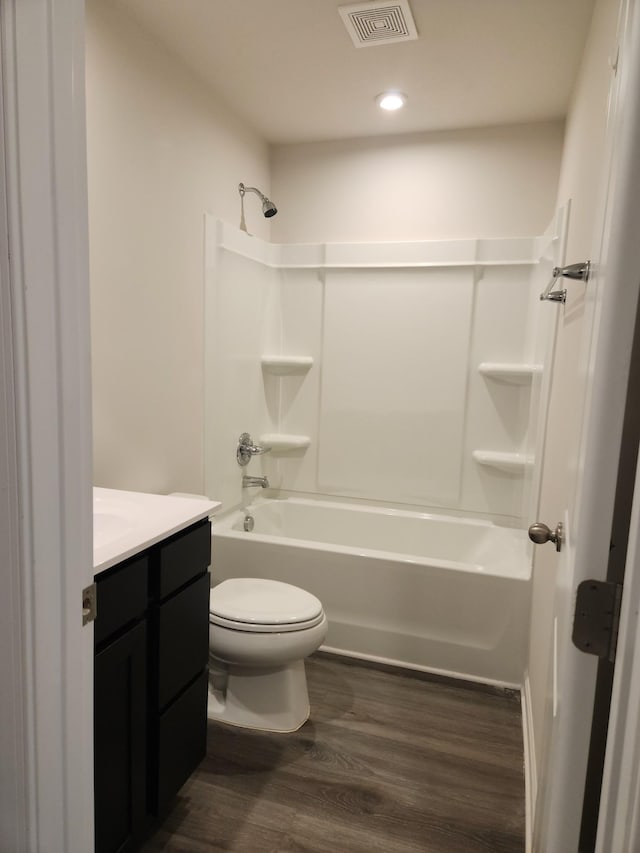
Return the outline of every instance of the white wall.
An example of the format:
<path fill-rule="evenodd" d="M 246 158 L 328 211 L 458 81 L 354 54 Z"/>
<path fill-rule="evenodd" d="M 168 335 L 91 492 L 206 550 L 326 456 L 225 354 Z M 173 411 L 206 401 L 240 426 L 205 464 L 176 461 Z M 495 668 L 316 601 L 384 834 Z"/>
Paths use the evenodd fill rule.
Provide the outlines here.
<path fill-rule="evenodd" d="M 560 121 L 374 139 L 276 146 L 272 150 L 272 186 L 279 213 L 273 224 L 273 239 L 285 243 L 329 243 L 523 237 L 543 234 L 554 214 L 564 126 Z M 527 275 L 506 268 L 485 273 L 484 280 L 474 284 L 473 333 L 466 331 L 464 366 L 461 372 L 457 450 L 458 469 L 447 478 L 447 496 L 433 494 L 426 499 L 427 481 L 413 491 L 413 503 L 522 520 L 523 479 L 476 464 L 471 457 L 473 449 L 519 452 L 524 448 L 528 389 L 520 392 L 477 376 L 478 361 L 529 361 L 527 326 L 538 307 L 537 294 L 533 303 Z M 342 377 L 346 399 L 353 395 L 348 386 L 362 387 L 346 369 L 328 372 L 324 363 L 301 383 L 294 385 L 291 401 L 282 390 L 283 432 L 294 432 L 303 425 L 312 439 L 312 446 L 303 459 L 281 460 L 280 479 L 270 478 L 284 488 L 311 492 L 359 494 L 379 498 L 386 489 L 387 500 L 408 500 L 409 489 L 396 489 L 380 480 L 379 465 L 374 469 L 378 490 L 327 482 L 327 463 L 335 456 L 340 472 L 346 474 L 338 442 L 331 442 L 319 405 L 327 412 L 329 390 L 341 393 L 335 383 Z M 303 350 L 319 357 L 323 348 L 318 334 L 335 342 L 326 322 L 327 297 L 336 276 L 329 272 L 320 280 L 286 276 L 281 290 L 284 351 Z M 338 313 L 345 319 L 344 340 L 359 343 L 353 354 L 362 351 L 363 316 L 342 306 Z M 377 336 L 382 351 L 397 352 L 404 339 L 403 323 Z M 429 316 L 439 316 L 439 323 L 453 316 L 446 308 L 445 290 L 436 291 Z M 413 384 L 397 366 L 397 389 Z M 453 441 L 450 427 L 443 432 Z"/>
<path fill-rule="evenodd" d="M 505 236 L 540 233 L 550 217 L 563 127 L 560 123 L 472 130 L 389 139 L 276 147 L 271 153 L 271 182 L 267 146 L 117 6 L 103 0 L 89 0 L 87 11 L 87 92 L 93 342 L 95 481 L 99 485 L 154 491 L 203 491 L 204 382 L 203 299 L 203 212 L 230 222 L 238 221 L 237 181 L 258 185 L 276 199 L 280 212 L 273 222 L 274 236 L 286 241 L 436 239 L 440 237 Z M 259 237 L 268 237 L 269 229 L 251 195 L 247 204 L 248 226 Z M 216 422 L 215 400 L 207 422 Z"/>
<path fill-rule="evenodd" d="M 453 239 L 469 237 L 516 237 L 543 234 L 553 214 L 563 137 L 563 123 L 552 122 L 335 142 L 276 146 L 272 152 L 272 193 L 279 210 L 273 225 L 273 238 L 278 242 L 321 242 Z"/>
<path fill-rule="evenodd" d="M 219 223 L 207 216 L 206 238 L 205 285 L 206 336 L 205 347 L 206 378 L 205 399 L 205 492 L 221 500 L 226 510 L 254 493 L 255 489 L 243 490 L 241 484 L 243 474 L 262 476 L 262 455 L 252 460 L 246 468 L 240 467 L 235 458 L 240 433 L 249 432 L 256 443 L 262 433 L 274 431 L 277 420 L 277 403 L 266 396 L 260 357 L 265 353 L 278 352 L 280 348 L 279 297 L 279 276 L 277 270 L 271 269 L 256 261 L 219 248 Z M 246 244 L 259 242 L 268 249 L 268 245 L 237 231 L 238 240 Z"/>
<path fill-rule="evenodd" d="M 280 430 L 285 433 L 302 433 L 311 436 L 311 448 L 301 457 L 281 458 L 277 483 L 286 490 L 355 497 L 521 520 L 523 477 L 476 464 L 472 456 L 474 450 L 521 453 L 526 432 L 528 387 L 519 388 L 479 376 L 478 365 L 485 361 L 528 362 L 527 329 L 532 310 L 528 266 L 499 266 L 482 269 L 452 267 L 448 269 L 370 269 L 326 270 L 321 277 L 289 271 L 281 289 L 283 353 L 314 356 L 315 365 L 304 381 L 287 378 L 280 381 Z"/>
<path fill-rule="evenodd" d="M 252 461 L 247 473 L 266 473 L 272 487 L 287 491 L 358 498 L 482 516 L 520 526 L 529 479 L 522 461 L 528 435 L 531 383 L 517 384 L 478 371 L 482 361 L 515 365 L 531 362 L 533 321 L 540 310 L 539 291 L 531 288 L 530 277 L 539 249 L 537 239 L 367 244 L 271 244 L 242 234 L 235 227 L 209 221 L 207 247 L 207 414 L 206 447 L 207 489 L 230 508 L 253 493 L 240 489 L 241 473 L 234 459 L 239 433 L 249 430 L 257 442 L 263 432 L 297 436 L 309 445 L 304 449 L 275 450 Z M 313 361 L 310 370 L 276 375 L 260 366 L 263 354 L 305 357 Z M 506 454 L 515 467 L 510 470 L 478 462 L 475 451 Z M 266 437 L 261 442 L 268 445 L 279 440 Z"/>
<path fill-rule="evenodd" d="M 597 0 L 591 30 L 569 113 L 558 195 L 558 207 L 571 200 L 566 262 L 574 262 L 591 257 L 602 188 L 609 89 L 612 73 L 608 59 L 615 55 L 618 0 Z M 567 285 L 567 303 L 559 318 L 551 403 L 544 463 L 541 505 L 544 516 L 539 519 L 553 527 L 563 517 L 565 506 L 572 508 L 584 399 L 586 361 L 584 357 L 586 339 L 590 331 L 585 320 L 587 286 Z M 551 672 L 553 601 L 557 572 L 556 552 L 548 547 L 536 549 L 534 569 L 529 658 L 529 677 L 536 759 L 538 766 L 542 764 L 545 736 L 545 725 L 552 698 Z"/>
<path fill-rule="evenodd" d="M 267 146 L 133 21 L 109 0 L 89 0 L 87 7 L 87 114 L 94 400 L 95 484 L 153 492 L 203 490 L 203 287 L 204 215 L 207 210 L 231 223 L 239 221 L 239 181 L 270 191 Z M 250 196 L 245 207 L 249 229 L 266 238 L 270 230 L 261 216 L 257 200 Z"/>

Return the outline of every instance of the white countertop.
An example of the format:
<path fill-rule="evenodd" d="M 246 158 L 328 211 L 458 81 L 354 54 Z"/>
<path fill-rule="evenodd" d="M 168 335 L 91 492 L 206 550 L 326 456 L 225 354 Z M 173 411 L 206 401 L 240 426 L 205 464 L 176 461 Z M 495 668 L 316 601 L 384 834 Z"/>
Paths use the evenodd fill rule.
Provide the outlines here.
<path fill-rule="evenodd" d="M 93 487 L 94 547 L 94 575 L 103 571 L 171 535 L 212 514 L 222 505 L 218 502 L 192 497 L 158 495 Z"/>

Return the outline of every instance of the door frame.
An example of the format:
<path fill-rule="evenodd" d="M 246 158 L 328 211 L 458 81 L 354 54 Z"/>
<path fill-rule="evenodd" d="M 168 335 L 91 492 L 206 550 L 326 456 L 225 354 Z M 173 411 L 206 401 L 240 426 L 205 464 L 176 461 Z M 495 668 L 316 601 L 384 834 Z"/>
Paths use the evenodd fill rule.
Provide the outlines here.
<path fill-rule="evenodd" d="M 619 635 L 603 781 L 596 847 L 596 853 L 607 853 L 611 851 L 640 849 L 640 724 L 640 588 L 640 465 L 636 470 L 634 494 L 621 614 L 621 629 Z"/>
<path fill-rule="evenodd" d="M 1 241 L 3 285 L 3 314 L 10 317 L 11 337 L 0 350 L 0 371 L 5 375 L 6 428 L 0 436 L 0 451 L 15 462 L 6 497 L 12 548 L 8 572 L 9 595 L 0 597 L 0 622 L 10 640 L 12 689 L 0 699 L 0 724 L 14 739 L 13 751 L 5 738 L 0 762 L 16 770 L 11 813 L 2 813 L 1 847 L 19 852 L 87 853 L 93 849 L 93 630 L 82 626 L 82 589 L 92 581 L 92 471 L 88 243 L 84 101 L 84 0 L 7 0 L 0 5 L 3 166 L 6 190 L 7 240 Z"/>
<path fill-rule="evenodd" d="M 640 463 L 636 470 L 618 638 L 596 846 L 596 853 L 620 850 L 640 850 L 640 500 Z M 640 105 L 637 100 L 640 87 L 640 12 L 638 1 L 634 0 L 630 5 L 629 37 L 631 45 L 627 83 L 632 95 L 625 100 L 625 132 L 621 147 L 621 171 L 624 176 L 620 189 L 622 198 L 619 222 L 619 240 L 630 247 L 623 270 L 629 291 L 640 291 L 640 249 L 637 245 L 637 227 L 640 222 Z M 615 346 L 615 336 L 610 339 Z"/>

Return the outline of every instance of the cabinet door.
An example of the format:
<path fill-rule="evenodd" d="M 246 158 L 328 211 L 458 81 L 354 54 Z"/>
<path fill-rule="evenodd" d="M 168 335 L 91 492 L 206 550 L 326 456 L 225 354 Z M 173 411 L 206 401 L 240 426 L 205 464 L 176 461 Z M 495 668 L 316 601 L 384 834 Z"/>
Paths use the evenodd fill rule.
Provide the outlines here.
<path fill-rule="evenodd" d="M 146 623 L 141 622 L 98 654 L 95 659 L 94 690 L 94 757 L 96 853 L 123 853 L 134 848 L 136 839 L 144 832 L 146 812 Z"/>

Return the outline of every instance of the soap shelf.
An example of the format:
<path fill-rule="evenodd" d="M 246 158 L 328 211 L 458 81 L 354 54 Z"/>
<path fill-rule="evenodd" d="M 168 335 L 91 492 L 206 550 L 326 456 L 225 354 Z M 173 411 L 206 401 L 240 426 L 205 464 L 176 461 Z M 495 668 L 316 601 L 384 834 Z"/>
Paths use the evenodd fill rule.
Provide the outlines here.
<path fill-rule="evenodd" d="M 273 454 L 282 454 L 293 451 L 301 450 L 305 450 L 309 447 L 311 440 L 309 436 L 303 435 L 279 434 L 264 434 L 260 436 L 259 442 L 261 446 L 269 447 Z"/>
<path fill-rule="evenodd" d="M 309 356 L 262 355 L 261 363 L 264 370 L 275 375 L 286 375 L 303 374 L 309 371 L 313 363 L 313 358 Z"/>
<path fill-rule="evenodd" d="M 540 373 L 542 369 L 542 365 L 530 363 L 513 363 L 491 362 L 483 362 L 478 365 L 478 372 L 483 375 L 500 382 L 519 385 L 523 385 L 531 383 L 533 376 Z"/>
<path fill-rule="evenodd" d="M 472 454 L 473 459 L 479 464 L 487 467 L 491 467 L 501 471 L 515 475 L 523 474 L 529 468 L 533 466 L 534 462 L 533 458 L 522 454 L 482 450 L 474 450 Z"/>

